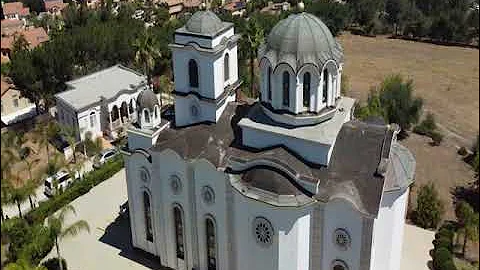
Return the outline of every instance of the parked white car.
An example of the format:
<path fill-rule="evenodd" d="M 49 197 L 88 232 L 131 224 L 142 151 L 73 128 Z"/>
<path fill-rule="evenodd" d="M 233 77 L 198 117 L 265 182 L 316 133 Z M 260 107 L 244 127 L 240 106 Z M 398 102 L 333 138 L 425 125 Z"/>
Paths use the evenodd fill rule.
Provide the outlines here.
<path fill-rule="evenodd" d="M 103 151 L 94 158 L 93 164 L 93 168 L 97 169 L 99 168 L 109 160 L 115 157 L 118 153 L 118 151 L 114 148 L 110 149 L 107 149 Z"/>
<path fill-rule="evenodd" d="M 70 186 L 74 181 L 80 178 L 80 174 L 79 171 L 75 172 L 75 177 L 73 180 L 68 172 L 69 171 L 63 170 L 58 171 L 55 175 L 47 177 L 44 182 L 44 194 L 47 196 L 51 196 L 55 195 L 56 190 L 64 190 Z M 54 184 L 54 180 L 57 180 L 57 189 L 55 189 Z"/>

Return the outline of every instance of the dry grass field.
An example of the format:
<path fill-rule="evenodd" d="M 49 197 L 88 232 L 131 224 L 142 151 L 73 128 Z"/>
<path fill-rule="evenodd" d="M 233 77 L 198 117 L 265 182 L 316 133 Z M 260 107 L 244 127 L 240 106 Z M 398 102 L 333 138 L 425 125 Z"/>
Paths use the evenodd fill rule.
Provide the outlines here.
<path fill-rule="evenodd" d="M 430 138 L 413 134 L 401 142 L 414 154 L 417 162 L 415 186 L 412 193 L 412 201 L 415 205 L 416 191 L 418 187 L 431 181 L 435 183 L 441 198 L 445 204 L 445 219 L 455 219 L 452 191 L 455 186 L 464 186 L 473 181 L 473 171 L 456 152 L 459 145 L 470 146 L 473 142 L 479 129 L 479 50 L 470 48 L 450 47 L 403 40 L 396 40 L 385 37 L 370 38 L 345 33 L 337 39 L 344 46 L 345 62 L 344 73 L 349 77 L 350 91 L 348 95 L 365 102 L 371 87 L 380 83 L 385 76 L 394 73 L 399 73 L 414 81 L 415 93 L 424 99 L 424 109 L 435 114 L 437 121 L 444 129 L 445 139 L 440 146 L 434 147 L 429 144 Z M 469 249 L 469 256 L 478 261 L 478 245 L 474 244 Z"/>
<path fill-rule="evenodd" d="M 366 100 L 370 87 L 379 83 L 387 74 L 398 73 L 414 80 L 416 94 L 424 98 L 426 110 L 433 112 L 441 125 L 472 142 L 479 129 L 479 49 L 442 46 L 418 42 L 392 39 L 382 36 L 374 38 L 358 36 L 346 32 L 338 38 L 344 48 L 345 62 L 344 72 L 349 78 L 351 89 L 349 95 L 362 101 Z"/>

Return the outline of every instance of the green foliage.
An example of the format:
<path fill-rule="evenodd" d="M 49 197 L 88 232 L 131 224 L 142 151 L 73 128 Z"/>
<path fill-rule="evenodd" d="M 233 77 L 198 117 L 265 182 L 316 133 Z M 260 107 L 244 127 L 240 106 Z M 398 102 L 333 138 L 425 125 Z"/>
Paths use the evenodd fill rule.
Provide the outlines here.
<path fill-rule="evenodd" d="M 13 262 L 19 259 L 25 260 L 35 265 L 39 263 L 41 259 L 45 257 L 49 253 L 53 246 L 53 242 L 49 235 L 48 229 L 41 224 L 31 225 L 28 224 L 25 219 L 15 217 L 6 221 L 2 222 L 2 236 L 6 236 L 10 244 L 7 256 L 8 261 Z"/>
<path fill-rule="evenodd" d="M 337 36 L 340 32 L 344 30 L 349 23 L 351 15 L 350 11 L 346 5 L 333 0 L 327 0 L 325 1 L 318 1 L 314 2 L 306 7 L 306 11 L 313 14 L 321 19 L 327 26 L 334 36 Z"/>
<path fill-rule="evenodd" d="M 439 145 L 443 139 L 443 134 L 442 134 L 438 131 L 434 116 L 432 113 L 429 113 L 423 121 L 418 125 L 414 127 L 413 132 L 414 132 L 421 135 L 427 136 L 431 138 L 433 142 L 433 145 Z"/>
<path fill-rule="evenodd" d="M 417 225 L 425 229 L 436 228 L 442 218 L 444 210 L 443 204 L 438 195 L 438 193 L 433 183 L 430 183 L 422 186 L 419 190 L 417 198 L 417 204 L 413 214 L 413 222 Z"/>
<path fill-rule="evenodd" d="M 88 192 L 92 188 L 102 182 L 111 177 L 123 167 L 123 160 L 120 154 L 116 158 L 108 162 L 103 166 L 97 170 L 92 171 L 88 173 L 80 180 L 75 182 L 70 188 L 66 189 L 63 193 L 53 197 L 47 201 L 40 202 L 39 206 L 31 211 L 26 215 L 26 219 L 31 223 L 41 223 L 44 219 L 63 207 L 80 196 Z"/>
<path fill-rule="evenodd" d="M 479 216 L 478 212 L 475 212 L 473 208 L 467 202 L 463 201 L 456 202 L 455 213 L 457 218 L 460 231 L 463 235 L 464 240 L 462 250 L 463 255 L 465 256 L 465 252 L 468 239 L 474 241 L 478 240 L 479 234 Z"/>
<path fill-rule="evenodd" d="M 46 267 L 47 270 L 58 270 L 60 269 L 59 266 L 58 258 L 54 257 L 56 258 L 51 258 L 47 260 L 42 263 L 42 266 Z M 62 257 L 61 262 L 63 266 L 63 270 L 67 270 L 67 264 L 65 259 L 63 258 Z"/>

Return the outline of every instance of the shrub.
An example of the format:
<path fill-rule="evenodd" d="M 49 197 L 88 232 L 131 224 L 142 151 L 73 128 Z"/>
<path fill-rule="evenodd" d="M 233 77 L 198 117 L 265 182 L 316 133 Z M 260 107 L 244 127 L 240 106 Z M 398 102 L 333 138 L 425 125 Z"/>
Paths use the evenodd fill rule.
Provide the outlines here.
<path fill-rule="evenodd" d="M 430 138 L 432 139 L 432 143 L 435 147 L 436 146 L 440 145 L 443 140 L 443 134 L 439 133 L 441 132 L 435 131 L 430 134 Z"/>
<path fill-rule="evenodd" d="M 458 154 L 462 156 L 466 156 L 468 153 L 467 149 L 466 148 L 462 146 L 462 147 L 459 148 L 457 152 Z"/>
<path fill-rule="evenodd" d="M 441 237 L 434 240 L 433 239 L 433 244 L 435 248 L 447 248 L 448 250 L 452 250 L 453 247 L 451 239 L 450 239 L 446 237 Z"/>
<path fill-rule="evenodd" d="M 443 202 L 439 199 L 438 194 L 432 182 L 428 184 L 423 186 L 419 190 L 417 201 L 417 206 L 416 206 L 413 218 L 414 223 L 419 226 L 426 229 L 431 228 L 436 228 L 438 224 L 441 220 L 443 213 Z"/>
<path fill-rule="evenodd" d="M 424 135 L 428 136 L 437 129 L 437 128 L 434 116 L 432 113 L 428 113 L 425 119 L 418 125 L 413 129 L 414 132 L 421 135 Z"/>
<path fill-rule="evenodd" d="M 433 259 L 433 264 L 434 268 L 439 270 L 443 269 L 443 267 L 448 261 L 452 261 L 452 255 L 451 251 L 446 248 L 440 247 L 442 248 L 435 249 Z"/>
<path fill-rule="evenodd" d="M 61 269 L 59 267 L 58 258 L 56 257 L 52 258 L 51 258 L 43 262 L 41 265 L 45 267 L 49 270 L 57 270 Z M 63 258 L 61 258 L 61 262 L 64 270 L 67 270 L 67 264 L 65 259 Z"/>

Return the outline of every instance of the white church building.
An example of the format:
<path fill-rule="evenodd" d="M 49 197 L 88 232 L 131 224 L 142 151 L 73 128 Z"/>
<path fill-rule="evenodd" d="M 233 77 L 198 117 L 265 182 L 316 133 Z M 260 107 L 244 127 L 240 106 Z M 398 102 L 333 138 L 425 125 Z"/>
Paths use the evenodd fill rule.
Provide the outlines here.
<path fill-rule="evenodd" d="M 341 95 L 340 90 L 343 61 L 343 50 L 322 21 L 309 13 L 294 14 L 281 21 L 272 29 L 259 53 L 261 96 L 256 103 L 236 100 L 236 91 L 240 83 L 237 64 L 237 36 L 231 23 L 223 22 L 211 11 L 198 11 L 176 32 L 174 41 L 171 45 L 175 83 L 174 120 L 142 118 L 128 129 L 128 146 L 122 150 L 125 160 L 130 220 L 133 246 L 157 256 L 162 265 L 181 270 L 399 270 L 409 187 L 414 179 L 415 161 L 411 153 L 397 141 L 398 126 L 360 122 L 352 117 L 354 100 Z M 151 113 L 157 101 L 150 90 L 144 90 L 136 108 Z"/>

